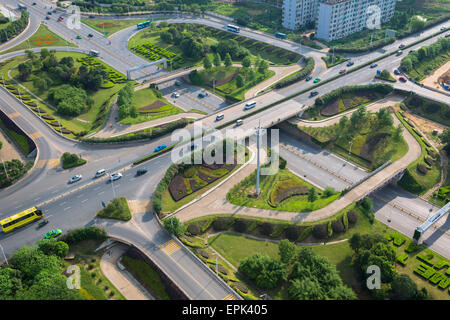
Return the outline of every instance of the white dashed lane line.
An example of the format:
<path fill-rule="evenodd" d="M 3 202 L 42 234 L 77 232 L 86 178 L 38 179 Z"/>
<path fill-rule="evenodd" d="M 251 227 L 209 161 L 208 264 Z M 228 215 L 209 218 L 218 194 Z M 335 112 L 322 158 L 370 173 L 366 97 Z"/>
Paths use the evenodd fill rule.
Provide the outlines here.
<path fill-rule="evenodd" d="M 63 210 L 65 211 L 69 210 L 71 207 L 67 207 Z"/>
<path fill-rule="evenodd" d="M 80 202 L 82 203 L 84 203 L 89 200 L 87 199 L 85 199 Z"/>

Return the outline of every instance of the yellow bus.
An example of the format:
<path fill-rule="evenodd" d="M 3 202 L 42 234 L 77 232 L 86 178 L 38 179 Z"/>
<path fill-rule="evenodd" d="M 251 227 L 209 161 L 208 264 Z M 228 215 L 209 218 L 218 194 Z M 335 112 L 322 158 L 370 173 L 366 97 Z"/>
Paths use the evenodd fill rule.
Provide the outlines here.
<path fill-rule="evenodd" d="M 35 207 L 30 208 L 0 221 L 0 224 L 3 232 L 6 233 L 10 232 L 16 229 L 43 217 L 43 212 Z"/>

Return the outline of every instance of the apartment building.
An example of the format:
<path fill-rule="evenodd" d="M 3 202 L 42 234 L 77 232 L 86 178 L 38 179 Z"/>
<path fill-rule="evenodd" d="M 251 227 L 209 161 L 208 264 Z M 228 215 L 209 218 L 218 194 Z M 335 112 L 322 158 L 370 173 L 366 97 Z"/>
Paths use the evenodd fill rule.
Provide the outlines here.
<path fill-rule="evenodd" d="M 374 19 L 374 13 L 367 13 L 368 6 L 376 5 L 379 9 L 381 23 L 385 23 L 391 19 L 394 13 L 396 0 L 284 0 L 283 5 L 283 27 L 294 30 L 311 21 L 316 23 L 318 38 L 330 41 L 345 37 L 351 34 L 362 30 L 367 27 L 367 21 Z"/>
<path fill-rule="evenodd" d="M 362 30 L 367 27 L 368 20 L 373 25 L 375 13 L 367 13 L 368 6 L 376 5 L 379 9 L 381 23 L 387 22 L 392 18 L 394 13 L 396 0 L 323 0 L 319 2 L 317 28 L 317 37 L 326 41 L 331 41 L 345 37 L 351 34 Z"/>
<path fill-rule="evenodd" d="M 318 11 L 319 0 L 284 0 L 282 8 L 283 27 L 287 29 L 295 30 L 311 21 L 316 21 L 317 17 Z"/>

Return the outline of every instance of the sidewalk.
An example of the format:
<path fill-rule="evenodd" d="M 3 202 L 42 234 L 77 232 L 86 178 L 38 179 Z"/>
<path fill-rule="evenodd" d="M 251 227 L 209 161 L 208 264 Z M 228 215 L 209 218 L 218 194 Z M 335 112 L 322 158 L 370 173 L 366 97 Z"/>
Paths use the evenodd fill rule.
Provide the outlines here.
<path fill-rule="evenodd" d="M 102 271 L 108 279 L 121 293 L 127 300 L 154 300 L 156 299 L 147 292 L 129 272 L 120 269 L 117 264 L 118 260 L 128 248 L 125 244 L 117 244 L 105 252 L 101 258 L 100 265 Z"/>

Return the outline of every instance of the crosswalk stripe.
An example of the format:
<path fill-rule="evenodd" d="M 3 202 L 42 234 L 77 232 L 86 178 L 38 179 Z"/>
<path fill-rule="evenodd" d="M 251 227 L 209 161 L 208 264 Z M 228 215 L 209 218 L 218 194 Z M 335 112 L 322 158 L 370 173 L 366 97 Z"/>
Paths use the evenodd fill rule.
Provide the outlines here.
<path fill-rule="evenodd" d="M 31 134 L 30 133 L 30 137 L 34 139 L 35 139 L 39 138 L 43 136 L 43 134 L 39 132 L 35 132 Z"/>
<path fill-rule="evenodd" d="M 231 294 L 229 294 L 222 299 L 223 300 L 238 300 Z"/>
<path fill-rule="evenodd" d="M 180 248 L 180 246 L 173 240 L 171 240 L 167 242 L 160 247 L 162 251 L 168 255 L 170 255 L 179 250 Z"/>
<path fill-rule="evenodd" d="M 7 116 L 10 118 L 14 118 L 20 116 L 20 113 L 18 112 L 14 112 L 16 113 L 12 113 Z"/>

